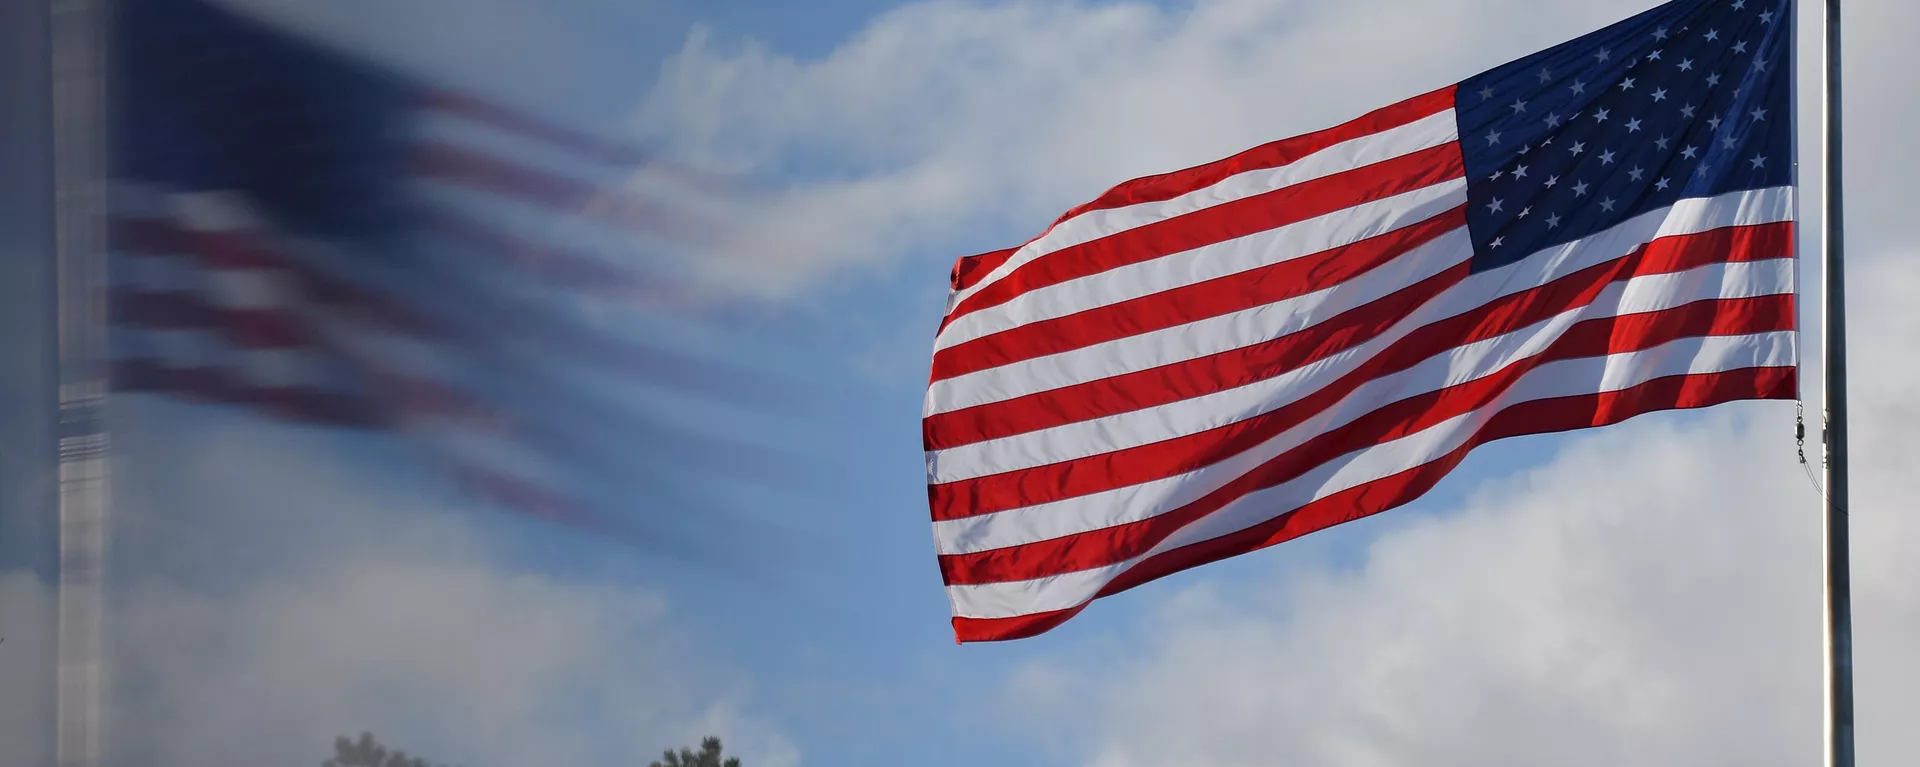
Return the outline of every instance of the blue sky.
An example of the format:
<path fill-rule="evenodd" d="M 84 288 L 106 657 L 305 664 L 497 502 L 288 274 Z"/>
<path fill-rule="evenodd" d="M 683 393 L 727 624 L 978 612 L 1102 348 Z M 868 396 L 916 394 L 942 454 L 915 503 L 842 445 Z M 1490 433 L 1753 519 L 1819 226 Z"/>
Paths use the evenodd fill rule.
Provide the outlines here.
<path fill-rule="evenodd" d="M 263 422 L 234 411 L 131 397 L 116 407 L 123 523 L 116 531 L 116 763 L 237 764 L 318 759 L 332 734 L 368 728 L 420 753 L 469 765 L 642 763 L 659 749 L 717 731 L 755 767 L 795 765 L 1054 765 L 1799 763 L 1817 754 L 1817 554 L 1808 524 L 1815 502 L 1790 454 L 1791 407 L 1773 402 L 1645 418 L 1608 432 L 1490 444 L 1427 497 L 1406 508 L 1107 599 L 1056 632 L 1016 643 L 954 646 L 926 517 L 918 420 L 930 346 L 953 257 L 1021 242 L 1062 210 L 1125 178 L 1196 163 L 1446 84 L 1651 6 L 1647 0 L 1470 0 L 1105 2 L 516 0 L 311 3 L 239 0 L 234 3 L 391 65 L 662 148 L 675 158 L 748 176 L 764 192 L 727 209 L 735 231 L 701 266 L 745 297 L 738 360 L 795 377 L 823 393 L 790 415 L 728 418 L 721 429 L 819 461 L 812 482 L 715 490 L 729 516 L 676 520 L 695 536 L 754 531 L 724 557 L 692 560 L 493 512 L 460 499 L 386 440 Z M 1917 63 L 1890 30 L 1920 25 L 1916 11 L 1892 0 L 1855 5 L 1857 189 L 1854 225 L 1861 270 L 1862 363 L 1860 505 L 1896 507 L 1913 487 L 1909 372 L 1920 325 L 1903 310 L 1917 234 L 1891 200 L 1920 161 L 1903 137 L 1920 104 L 1894 73 Z M 1903 544 L 1920 540 L 1913 521 L 1866 515 L 1861 543 L 1863 750 L 1890 764 L 1920 753 L 1898 722 L 1917 707 L 1920 598 Z M 0 614 L 28 626 L 45 613 L 46 529 L 17 503 L 0 547 Z M 7 269 L 30 282 L 30 208 L 15 204 Z M 32 434 L 31 385 L 10 381 L 6 415 Z M 31 702 L 0 704 L 0 733 L 34 731 Z M 0 468 L 10 498 L 33 498 L 34 471 Z M 34 359 L 32 328 L 22 323 L 8 354 Z M 0 679 L 33 679 L 16 654 Z M 23 748 L 0 765 L 37 763 Z"/>

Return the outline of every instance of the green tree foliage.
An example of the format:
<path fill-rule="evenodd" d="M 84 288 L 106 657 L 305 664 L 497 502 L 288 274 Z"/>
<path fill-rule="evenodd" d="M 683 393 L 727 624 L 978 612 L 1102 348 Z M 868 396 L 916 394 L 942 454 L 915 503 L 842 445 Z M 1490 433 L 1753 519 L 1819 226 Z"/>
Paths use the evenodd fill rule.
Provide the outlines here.
<path fill-rule="evenodd" d="M 334 746 L 335 756 L 323 763 L 322 767 L 436 767 L 424 759 L 409 756 L 402 750 L 388 748 L 380 743 L 369 733 L 363 732 L 357 741 L 343 736 L 336 738 Z"/>
<path fill-rule="evenodd" d="M 666 751 L 662 761 L 653 762 L 649 767 L 740 767 L 740 759 L 731 757 L 722 759 L 722 744 L 718 737 L 706 737 L 701 744 L 701 750 L 697 753 L 689 749 L 682 748 L 677 754 L 670 750 Z"/>

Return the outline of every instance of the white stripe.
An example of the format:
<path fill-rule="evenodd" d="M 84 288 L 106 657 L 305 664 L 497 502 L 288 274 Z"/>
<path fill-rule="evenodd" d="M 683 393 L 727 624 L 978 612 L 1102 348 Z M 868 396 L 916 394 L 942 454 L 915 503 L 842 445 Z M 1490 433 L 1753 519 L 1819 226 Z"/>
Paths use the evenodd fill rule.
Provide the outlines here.
<path fill-rule="evenodd" d="M 159 330 L 144 328 L 122 327 L 116 329 L 112 341 L 114 358 L 118 360 L 147 360 L 175 369 L 212 369 L 233 376 L 243 384 L 260 387 L 302 387 L 322 389 L 340 386 L 343 381 L 333 371 L 326 356 L 310 348 L 274 349 L 246 349 L 236 346 L 220 332 L 196 330 Z"/>
<path fill-rule="evenodd" d="M 1300 332 L 1460 265 L 1472 256 L 1468 231 L 1462 227 L 1415 248 L 1393 260 L 1345 282 L 1315 292 L 1202 320 L 936 381 L 930 384 L 925 408 L 930 416 L 1227 352 Z"/>
<path fill-rule="evenodd" d="M 987 274 L 979 283 L 950 295 L 948 309 L 1009 274 L 1013 270 L 1044 255 L 1128 229 L 1376 163 L 1456 141 L 1457 127 L 1454 111 L 1450 109 L 1405 125 L 1338 143 L 1283 166 L 1237 174 L 1208 187 L 1169 200 L 1088 212 L 1055 225 L 1050 231 L 1016 251 L 1007 261 Z"/>
<path fill-rule="evenodd" d="M 1056 463 L 1159 442 L 1228 425 L 1286 407 L 1345 377 L 1389 346 L 1435 318 L 1439 313 L 1418 312 L 1368 343 L 1254 384 L 1163 405 L 929 453 L 930 483 L 946 483 Z M 1756 263 L 1714 264 L 1674 274 L 1640 276 L 1606 287 L 1588 307 L 1574 309 L 1546 322 L 1568 323 L 1603 316 L 1661 310 L 1708 298 L 1737 298 L 1793 292 L 1793 263 L 1787 259 Z M 1526 338 L 1547 325 L 1543 323 L 1457 349 L 1468 349 L 1505 338 Z M 1468 379 L 1451 379 L 1431 387 L 1442 388 Z M 1395 400 L 1427 390 L 1406 390 Z"/>
<path fill-rule="evenodd" d="M 1072 608 L 1092 599 L 1099 589 L 1129 568 L 1151 556 L 1253 527 L 1312 501 L 1426 464 L 1462 446 L 1499 411 L 1523 402 L 1622 389 L 1671 375 L 1716 373 L 1753 367 L 1792 366 L 1795 362 L 1794 331 L 1684 339 L 1654 349 L 1605 357 L 1560 361 L 1536 368 L 1492 404 L 1398 440 L 1345 455 L 1289 482 L 1244 496 L 1219 510 L 1179 530 L 1145 554 L 1114 565 L 1026 581 L 947 587 L 958 617 L 1001 618 Z"/>
<path fill-rule="evenodd" d="M 1414 274 L 1435 274 L 1469 256 L 1463 237 L 1446 237 L 1395 260 L 1409 262 L 1405 273 L 1384 267 L 1310 296 L 1035 359 L 1030 359 L 937 382 L 929 386 L 925 409 L 927 415 L 949 412 L 1191 359 L 1263 342 L 1317 324 L 1340 311 L 1314 311 L 1309 318 L 1293 315 L 1328 301 L 1328 306 L 1357 306 L 1406 286 Z M 1468 310 L 1499 296 L 1533 287 L 1586 267 L 1623 256 L 1654 238 L 1698 233 L 1728 226 L 1770 223 L 1792 220 L 1792 187 L 1779 187 L 1682 200 L 1667 208 L 1650 211 L 1589 237 L 1539 251 L 1513 264 L 1478 274 L 1429 303 L 1445 308 L 1423 309 L 1423 315 L 1437 319 Z"/>
<path fill-rule="evenodd" d="M 1006 330 L 1316 254 L 1413 225 L 1467 203 L 1465 179 L 1454 179 L 1276 228 L 1029 291 L 1001 305 L 958 318 L 936 337 L 935 352 Z"/>
<path fill-rule="evenodd" d="M 203 232 L 261 231 L 267 228 L 262 217 L 242 195 L 229 192 L 186 192 L 170 194 L 166 197 L 171 205 L 174 219 L 179 221 L 184 229 Z"/>
<path fill-rule="evenodd" d="M 1168 513 L 1209 494 L 1242 475 L 1328 431 L 1339 428 L 1387 404 L 1485 377 L 1547 348 L 1576 323 L 1590 319 L 1675 308 L 1702 300 L 1792 293 L 1794 263 L 1790 258 L 1762 262 L 1710 265 L 1680 273 L 1642 277 L 1610 285 L 1593 304 L 1562 313 L 1514 332 L 1447 350 L 1405 370 L 1370 380 L 1332 405 L 1254 447 L 1212 465 L 1175 476 L 1106 491 L 983 515 L 935 522 L 936 545 L 941 553 L 966 553 L 1009 547 L 1135 522 Z"/>
<path fill-rule="evenodd" d="M 429 110 L 421 113 L 414 122 L 414 133 L 423 143 L 444 145 L 526 168 L 596 186 L 620 186 L 637 168 L 604 162 L 550 141 L 532 137 L 454 112 Z"/>

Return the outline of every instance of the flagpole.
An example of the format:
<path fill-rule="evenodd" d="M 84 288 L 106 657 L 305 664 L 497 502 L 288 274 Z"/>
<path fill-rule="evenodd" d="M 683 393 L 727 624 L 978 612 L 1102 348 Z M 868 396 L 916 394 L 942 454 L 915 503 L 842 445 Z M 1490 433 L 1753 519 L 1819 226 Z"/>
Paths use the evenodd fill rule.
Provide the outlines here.
<path fill-rule="evenodd" d="M 1824 375 L 1826 418 L 1826 493 L 1824 523 L 1826 578 L 1825 606 L 1826 746 L 1828 767 L 1854 767 L 1854 730 L 1848 512 L 1847 394 L 1845 327 L 1844 232 L 1843 209 L 1841 19 L 1840 0 L 1826 0 L 1825 100 L 1823 122 L 1825 190 L 1823 224 L 1826 236 L 1824 255 Z"/>
<path fill-rule="evenodd" d="M 60 767 L 96 767 L 103 754 L 105 663 L 103 635 L 105 554 L 109 519 L 105 354 L 106 350 L 104 197 L 105 137 L 104 0 L 48 0 L 52 87 L 54 229 L 58 365 L 58 524 L 59 534 L 55 733 L 55 763 Z"/>

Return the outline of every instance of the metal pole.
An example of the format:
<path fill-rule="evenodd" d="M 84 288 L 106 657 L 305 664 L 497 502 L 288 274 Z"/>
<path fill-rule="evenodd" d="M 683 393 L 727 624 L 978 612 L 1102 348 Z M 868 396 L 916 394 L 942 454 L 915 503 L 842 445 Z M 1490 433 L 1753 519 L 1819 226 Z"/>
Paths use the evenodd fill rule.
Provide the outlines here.
<path fill-rule="evenodd" d="M 1847 429 L 1843 191 L 1843 163 L 1841 35 L 1840 0 L 1826 0 L 1826 98 L 1823 116 L 1826 187 L 1823 194 L 1826 241 L 1824 264 L 1824 375 L 1826 415 L 1826 505 L 1824 518 L 1826 577 L 1825 610 L 1827 635 L 1825 641 L 1827 718 L 1825 732 L 1828 767 L 1855 767 L 1848 511 Z"/>
<path fill-rule="evenodd" d="M 103 636 L 105 550 L 107 545 L 108 507 L 105 353 L 106 349 L 104 187 L 105 164 L 104 113 L 105 97 L 104 0 L 49 0 L 53 87 L 55 251 L 59 385 L 59 535 L 56 762 L 61 767 L 95 767 L 101 761 L 104 725 L 102 699 L 106 669 Z"/>

